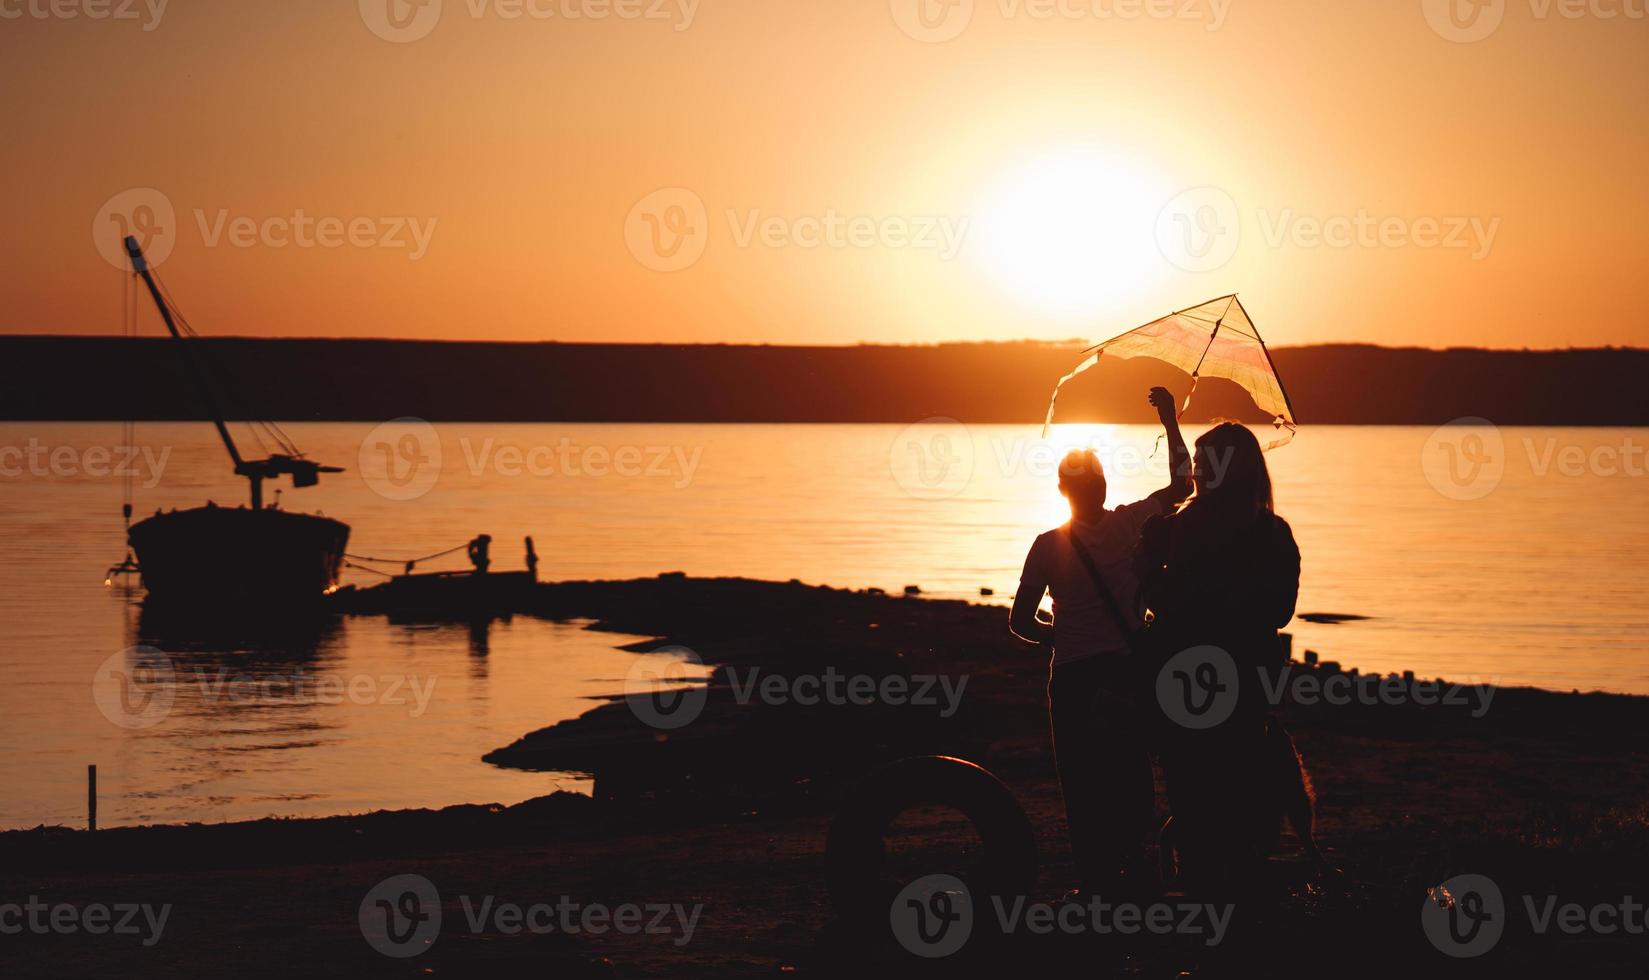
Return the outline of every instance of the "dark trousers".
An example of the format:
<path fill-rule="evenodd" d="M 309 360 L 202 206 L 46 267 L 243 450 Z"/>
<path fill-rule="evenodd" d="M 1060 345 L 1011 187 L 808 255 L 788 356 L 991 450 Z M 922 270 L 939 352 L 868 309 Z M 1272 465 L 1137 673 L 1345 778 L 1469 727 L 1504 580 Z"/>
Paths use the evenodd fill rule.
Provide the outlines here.
<path fill-rule="evenodd" d="M 1150 831 L 1154 816 L 1154 779 L 1147 749 L 1147 732 L 1124 658 L 1103 655 L 1053 666 L 1048 688 L 1051 729 L 1056 763 L 1064 799 L 1073 857 L 1082 889 L 1103 894 L 1117 882 L 1117 874 L 1140 860 L 1144 836 Z"/>

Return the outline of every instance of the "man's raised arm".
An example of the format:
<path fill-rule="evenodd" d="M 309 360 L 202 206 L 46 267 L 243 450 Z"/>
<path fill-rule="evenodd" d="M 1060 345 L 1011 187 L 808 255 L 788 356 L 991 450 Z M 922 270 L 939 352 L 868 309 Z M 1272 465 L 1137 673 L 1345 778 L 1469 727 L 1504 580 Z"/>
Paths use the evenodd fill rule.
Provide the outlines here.
<path fill-rule="evenodd" d="M 1168 508 L 1174 506 L 1190 495 L 1192 489 L 1190 453 L 1179 425 L 1173 396 L 1165 387 L 1153 387 L 1148 395 L 1150 403 L 1156 408 L 1168 442 L 1170 453 L 1170 479 L 1168 485 L 1151 496 Z"/>

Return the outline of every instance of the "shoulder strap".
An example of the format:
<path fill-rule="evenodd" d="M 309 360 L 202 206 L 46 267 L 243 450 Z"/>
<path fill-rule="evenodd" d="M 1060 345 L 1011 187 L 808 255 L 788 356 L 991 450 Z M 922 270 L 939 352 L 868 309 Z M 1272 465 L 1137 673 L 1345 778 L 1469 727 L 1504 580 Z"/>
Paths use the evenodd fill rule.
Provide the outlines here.
<path fill-rule="evenodd" d="M 1065 529 L 1068 540 L 1073 550 L 1089 574 L 1096 589 L 1111 613 L 1122 636 L 1131 652 L 1138 652 L 1137 637 L 1121 607 L 1105 580 L 1101 571 L 1076 534 L 1073 520 Z"/>

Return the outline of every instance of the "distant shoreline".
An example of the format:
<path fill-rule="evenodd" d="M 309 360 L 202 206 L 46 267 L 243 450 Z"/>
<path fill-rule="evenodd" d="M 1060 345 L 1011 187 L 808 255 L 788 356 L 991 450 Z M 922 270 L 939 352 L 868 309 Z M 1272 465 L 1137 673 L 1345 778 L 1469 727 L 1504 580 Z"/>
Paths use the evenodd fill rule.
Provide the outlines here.
<path fill-rule="evenodd" d="M 1027 341 L 914 347 L 814 347 L 213 338 L 192 345 L 213 376 L 229 417 L 313 421 L 381 421 L 409 416 L 439 422 L 911 423 L 936 417 L 981 424 L 1040 424 L 1055 382 L 1081 359 L 1080 346 Z M 1341 344 L 1272 349 L 1300 425 L 1432 425 L 1476 417 L 1507 426 L 1649 426 L 1649 400 L 1641 397 L 1641 378 L 1649 373 L 1649 349 L 1612 348 L 1534 351 L 1396 348 Z M 0 393 L 0 421 L 198 421 L 205 417 L 172 340 L 164 338 L 0 336 L 0 359 L 9 369 Z M 1151 423 L 1154 419 L 1142 393 L 1156 383 L 1186 392 L 1190 379 L 1157 361 L 1105 361 L 1061 394 L 1058 422 Z M 1202 381 L 1186 421 L 1225 417 L 1267 422 L 1239 388 L 1218 379 Z"/>

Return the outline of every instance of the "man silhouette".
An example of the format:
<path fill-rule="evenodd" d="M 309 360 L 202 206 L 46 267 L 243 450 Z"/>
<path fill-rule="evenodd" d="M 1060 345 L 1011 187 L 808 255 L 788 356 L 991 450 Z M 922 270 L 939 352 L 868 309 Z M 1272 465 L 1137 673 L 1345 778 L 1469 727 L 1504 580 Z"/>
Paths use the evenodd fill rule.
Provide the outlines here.
<path fill-rule="evenodd" d="M 1150 517 L 1168 512 L 1190 493 L 1190 457 L 1174 412 L 1173 396 L 1160 386 L 1149 392 L 1170 446 L 1170 484 L 1143 500 L 1106 511 L 1107 484 L 1099 458 L 1092 450 L 1072 450 L 1059 465 L 1059 489 L 1070 503 L 1072 522 L 1038 536 L 1028 552 L 1009 626 L 1024 641 L 1053 646 L 1048 689 L 1050 724 L 1054 753 L 1064 799 L 1073 856 L 1082 892 L 1114 892 L 1132 868 L 1143 862 L 1141 843 L 1154 814 L 1154 780 L 1140 723 L 1129 709 L 1135 697 L 1129 678 L 1134 667 L 1133 636 L 1143 626 L 1132 559 L 1142 524 Z M 1045 593 L 1053 594 L 1053 621 L 1039 619 L 1038 610 Z"/>
<path fill-rule="evenodd" d="M 491 537 L 487 534 L 480 534 L 467 545 L 468 556 L 477 574 L 486 574 L 490 566 L 490 549 Z"/>

